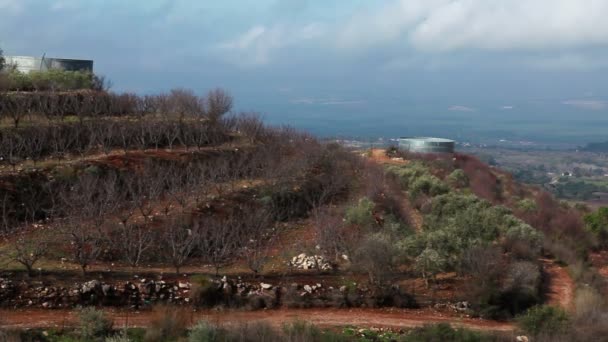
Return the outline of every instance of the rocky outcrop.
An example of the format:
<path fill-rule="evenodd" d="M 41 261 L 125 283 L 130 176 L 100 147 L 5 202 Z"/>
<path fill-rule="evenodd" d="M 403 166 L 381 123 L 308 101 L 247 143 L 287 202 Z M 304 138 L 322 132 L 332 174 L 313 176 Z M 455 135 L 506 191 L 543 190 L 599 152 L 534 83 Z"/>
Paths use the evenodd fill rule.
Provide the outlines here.
<path fill-rule="evenodd" d="M 190 283 L 168 282 L 161 280 L 150 280 L 142 279 L 118 283 L 109 283 L 93 280 L 82 283 L 75 283 L 70 286 L 62 286 L 49 284 L 42 281 L 35 281 L 15 283 L 7 279 L 0 278 L 0 305 L 4 307 L 20 307 L 27 306 L 47 308 L 63 308 L 84 305 L 125 306 L 138 307 L 161 302 L 167 302 L 179 304 L 187 303 L 189 299 L 188 293 L 190 288 Z"/>
<path fill-rule="evenodd" d="M 306 270 L 311 270 L 315 269 L 323 271 L 329 271 L 333 269 L 333 268 L 329 261 L 322 256 L 318 255 L 313 255 L 309 256 L 303 253 L 296 256 L 295 255 L 289 263 L 290 266 L 297 269 Z"/>

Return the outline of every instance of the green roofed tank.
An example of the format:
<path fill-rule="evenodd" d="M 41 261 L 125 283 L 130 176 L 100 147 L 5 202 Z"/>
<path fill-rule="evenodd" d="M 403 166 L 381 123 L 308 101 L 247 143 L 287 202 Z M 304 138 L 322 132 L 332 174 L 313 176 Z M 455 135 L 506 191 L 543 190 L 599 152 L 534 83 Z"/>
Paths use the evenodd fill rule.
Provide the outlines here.
<path fill-rule="evenodd" d="M 398 139 L 399 148 L 409 152 L 418 153 L 454 153 L 455 147 L 455 141 L 447 139 L 431 137 L 403 137 Z"/>

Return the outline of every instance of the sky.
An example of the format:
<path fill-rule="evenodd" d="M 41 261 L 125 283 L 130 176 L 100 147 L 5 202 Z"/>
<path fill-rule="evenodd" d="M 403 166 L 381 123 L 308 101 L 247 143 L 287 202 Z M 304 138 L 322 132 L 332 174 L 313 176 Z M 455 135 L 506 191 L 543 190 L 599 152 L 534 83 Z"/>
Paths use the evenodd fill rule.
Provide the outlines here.
<path fill-rule="evenodd" d="M 94 59 L 96 72 L 112 80 L 114 90 L 149 94 L 184 86 L 202 94 L 214 87 L 226 88 L 236 97 L 236 110 L 260 112 L 272 122 L 290 124 L 323 134 L 350 135 L 382 135 L 436 133 L 463 138 L 482 133 L 491 136 L 498 134 L 530 139 L 537 134 L 550 135 L 553 140 L 566 140 L 575 135 L 582 141 L 589 127 L 596 128 L 608 122 L 608 92 L 608 0 L 386 0 L 382 1 L 280 0 L 0 0 L 0 46 L 7 55 L 26 55 Z M 548 120 L 560 122 L 558 131 L 543 132 L 540 125 Z M 597 131 L 591 138 L 602 138 L 604 133 Z M 570 133 L 573 121 L 579 131 Z"/>

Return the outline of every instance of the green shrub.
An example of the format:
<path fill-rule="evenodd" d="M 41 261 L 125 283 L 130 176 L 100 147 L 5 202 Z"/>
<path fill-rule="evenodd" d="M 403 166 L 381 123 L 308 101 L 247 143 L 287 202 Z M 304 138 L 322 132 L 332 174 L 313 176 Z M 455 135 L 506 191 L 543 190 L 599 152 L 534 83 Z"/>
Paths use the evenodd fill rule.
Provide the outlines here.
<path fill-rule="evenodd" d="M 190 278 L 192 286 L 190 293 L 190 297 L 194 305 L 204 307 L 211 307 L 216 305 L 222 302 L 223 298 L 223 294 L 221 290 L 207 277 L 202 275 L 195 275 Z"/>
<path fill-rule="evenodd" d="M 516 203 L 516 207 L 520 210 L 521 210 L 525 212 L 533 212 L 537 210 L 538 208 L 537 204 L 534 200 L 530 199 L 523 199 Z"/>
<path fill-rule="evenodd" d="M 446 323 L 441 323 L 434 325 L 429 325 L 419 328 L 414 329 L 401 340 L 407 342 L 443 341 L 460 342 L 472 342 L 491 341 L 495 339 L 490 336 L 484 335 L 483 334 L 466 329 L 455 329 Z"/>
<path fill-rule="evenodd" d="M 425 175 L 430 175 L 430 171 L 425 165 L 418 161 L 412 161 L 405 165 L 395 166 L 391 166 L 387 168 L 387 172 L 396 176 L 399 180 L 400 184 L 404 190 L 409 190 L 410 187 L 415 180 Z"/>
<path fill-rule="evenodd" d="M 595 212 L 588 214 L 584 216 L 584 220 L 586 229 L 593 234 L 594 234 L 599 243 L 601 247 L 608 246 L 608 207 L 602 207 Z"/>
<path fill-rule="evenodd" d="M 450 192 L 449 189 L 441 180 L 434 176 L 430 175 L 422 175 L 414 180 L 411 184 L 409 190 L 410 196 L 414 199 L 418 198 L 422 194 L 433 197 Z"/>
<path fill-rule="evenodd" d="M 134 341 L 130 338 L 129 337 L 127 333 L 123 331 L 123 332 L 120 333 L 113 336 L 109 337 L 104 340 L 106 342 L 130 342 Z"/>
<path fill-rule="evenodd" d="M 188 318 L 185 310 L 171 307 L 161 307 L 156 309 L 155 316 L 150 322 L 149 326 L 145 333 L 144 340 L 150 342 L 154 342 L 175 341 L 187 334 Z"/>
<path fill-rule="evenodd" d="M 535 306 L 529 309 L 525 314 L 518 317 L 517 320 L 518 326 L 525 332 L 533 336 L 544 335 L 558 335 L 564 333 L 570 329 L 570 321 L 568 315 L 564 310 L 552 306 L 544 305 L 542 306 Z"/>
<path fill-rule="evenodd" d="M 53 69 L 46 71 L 34 71 L 27 73 L 23 73 L 16 70 L 10 71 L 8 75 L 10 88 L 17 91 L 48 91 L 46 90 L 62 91 L 88 89 L 93 89 L 95 85 L 95 76 L 91 72 L 81 71 L 70 71 Z"/>
<path fill-rule="evenodd" d="M 219 340 L 220 333 L 216 327 L 211 325 L 207 322 L 203 321 L 199 321 L 196 326 L 191 329 L 188 335 L 188 342 L 210 342 Z"/>
<path fill-rule="evenodd" d="M 355 251 L 353 261 L 353 267 L 368 274 L 371 283 L 382 283 L 388 279 L 392 273 L 398 255 L 398 251 L 394 243 L 389 235 L 381 233 L 377 233 L 367 235 L 360 244 L 359 248 Z"/>
<path fill-rule="evenodd" d="M 364 198 L 360 199 L 357 205 L 347 208 L 346 211 L 345 218 L 348 223 L 358 225 L 362 227 L 370 227 L 375 224 L 375 220 L 373 214 L 373 210 L 375 206 L 374 202 L 365 196 Z"/>
<path fill-rule="evenodd" d="M 112 320 L 107 317 L 106 316 L 103 311 L 96 310 L 95 308 L 90 307 L 80 310 L 78 315 L 79 321 L 78 333 L 81 338 L 88 341 L 98 340 L 102 340 L 112 332 L 113 324 Z"/>
<path fill-rule="evenodd" d="M 447 178 L 447 183 L 452 186 L 456 188 L 463 188 L 468 187 L 469 183 L 469 181 L 468 177 L 465 172 L 461 169 L 455 169 Z"/>
<path fill-rule="evenodd" d="M 323 331 L 317 327 L 309 323 L 301 321 L 296 321 L 292 323 L 284 325 L 283 330 L 284 335 L 281 341 L 292 342 L 333 342 L 350 341 L 349 338 L 343 335 L 334 333 L 330 331 Z"/>

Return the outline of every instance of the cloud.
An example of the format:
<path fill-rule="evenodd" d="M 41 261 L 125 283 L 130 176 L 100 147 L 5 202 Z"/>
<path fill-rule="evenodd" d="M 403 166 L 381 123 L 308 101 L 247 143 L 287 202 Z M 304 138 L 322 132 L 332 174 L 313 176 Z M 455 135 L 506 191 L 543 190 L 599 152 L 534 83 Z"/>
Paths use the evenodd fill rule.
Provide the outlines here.
<path fill-rule="evenodd" d="M 458 105 L 454 105 L 448 108 L 449 111 L 470 112 L 473 112 L 477 109 L 470 107 Z"/>
<path fill-rule="evenodd" d="M 389 42 L 399 42 L 419 50 L 439 52 L 460 49 L 502 50 L 535 50 L 569 48 L 575 48 L 583 46 L 603 46 L 608 44 L 608 21 L 604 19 L 608 10 L 608 0 L 508 0 L 395 0 L 387 2 L 379 9 L 357 14 L 339 30 L 337 46 L 364 48 Z"/>
<path fill-rule="evenodd" d="M 578 108 L 589 110 L 600 110 L 608 108 L 608 104 L 606 101 L 596 100 L 569 100 L 567 101 L 563 101 L 562 104 L 572 106 Z"/>
<path fill-rule="evenodd" d="M 260 25 L 251 27 L 249 30 L 230 40 L 221 43 L 217 45 L 215 50 L 221 55 L 226 57 L 230 61 L 240 66 L 247 67 L 265 65 L 271 62 L 273 54 L 278 50 L 312 40 L 317 37 L 321 36 L 324 32 L 324 27 L 320 24 L 316 23 L 312 23 L 304 26 L 294 28 L 283 25 L 277 25 L 270 27 Z"/>
<path fill-rule="evenodd" d="M 501 110 L 510 110 L 514 109 L 514 106 L 508 105 L 500 107 Z"/>
<path fill-rule="evenodd" d="M 561 54 L 554 56 L 528 59 L 523 63 L 527 65 L 538 69 L 550 71 L 559 70 L 586 71 L 608 67 L 608 60 L 604 57 L 592 55 L 588 55 L 579 53 L 569 53 L 565 54 Z"/>
<path fill-rule="evenodd" d="M 308 105 L 313 105 L 334 106 L 353 105 L 357 105 L 367 103 L 363 100 L 348 100 L 333 98 L 310 98 L 306 97 L 304 98 L 300 98 L 289 101 L 293 104 Z"/>

